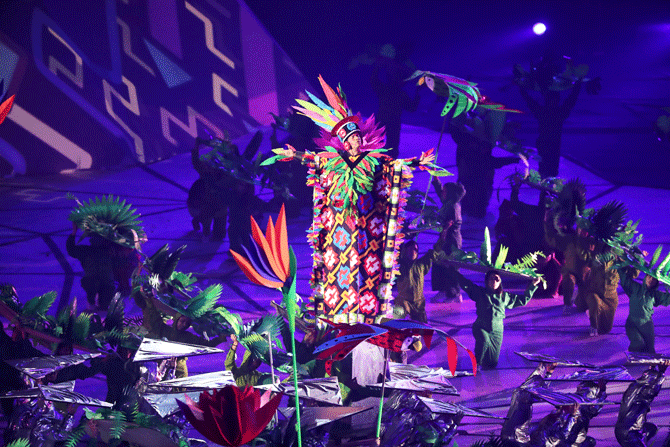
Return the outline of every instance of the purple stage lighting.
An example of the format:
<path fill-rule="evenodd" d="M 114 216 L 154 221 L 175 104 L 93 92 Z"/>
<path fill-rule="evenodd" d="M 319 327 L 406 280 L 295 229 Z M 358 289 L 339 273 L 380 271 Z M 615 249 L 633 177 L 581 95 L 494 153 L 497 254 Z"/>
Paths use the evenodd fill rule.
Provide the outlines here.
<path fill-rule="evenodd" d="M 533 32 L 537 35 L 542 35 L 547 29 L 544 23 L 539 22 L 534 25 L 533 26 Z"/>

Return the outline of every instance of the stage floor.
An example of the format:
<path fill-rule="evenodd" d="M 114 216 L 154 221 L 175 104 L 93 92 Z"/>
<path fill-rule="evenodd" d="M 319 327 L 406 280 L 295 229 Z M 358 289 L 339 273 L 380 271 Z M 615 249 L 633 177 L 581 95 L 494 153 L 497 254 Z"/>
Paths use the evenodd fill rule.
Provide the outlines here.
<path fill-rule="evenodd" d="M 79 263 L 66 254 L 65 241 L 72 228 L 66 217 L 75 204 L 65 196 L 70 192 L 82 201 L 103 193 L 118 195 L 132 204 L 141 214 L 149 240 L 144 246 L 145 253 L 151 254 L 167 242 L 172 248 L 187 245 L 177 270 L 194 273 L 203 286 L 216 282 L 223 284 L 221 304 L 249 319 L 263 316 L 270 308 L 270 301 L 282 299 L 280 294 L 251 284 L 228 255 L 228 241 L 213 242 L 193 233 L 186 205 L 187 190 L 197 177 L 187 153 L 147 166 L 135 167 L 115 172 L 78 171 L 71 174 L 40 178 L 17 177 L 0 181 L 0 281 L 14 285 L 22 301 L 52 290 L 57 290 L 59 304 L 63 306 L 76 296 L 84 306 L 85 294 L 79 283 L 82 273 Z M 451 379 L 461 395 L 451 401 L 463 401 L 515 388 L 536 366 L 516 355 L 514 351 L 529 351 L 608 366 L 623 365 L 626 360 L 624 352 L 629 344 L 623 326 L 628 313 L 628 299 L 622 292 L 611 334 L 589 337 L 587 314 L 563 315 L 561 299 L 533 299 L 528 306 L 508 311 L 500 362 L 497 370 L 480 372 L 477 376 Z M 579 177 L 587 186 L 588 207 L 598 207 L 611 200 L 621 200 L 627 205 L 630 219 L 641 221 L 638 229 L 645 236 L 642 247 L 651 253 L 661 243 L 670 244 L 669 229 L 670 190 L 635 187 L 617 187 L 563 158 L 559 171 L 563 178 Z M 429 274 L 426 280 L 428 323 L 444 330 L 473 350 L 474 341 L 470 327 L 475 318 L 475 304 L 465 296 L 463 303 L 433 303 Z M 465 250 L 478 250 L 485 226 L 492 228 L 497 218 L 498 199 L 509 198 L 509 186 L 504 180 L 516 167 L 508 166 L 498 171 L 486 219 L 474 219 L 464 216 L 463 231 Z M 305 238 L 312 212 L 305 207 L 299 217 L 288 220 L 289 242 L 296 252 L 298 263 L 298 293 L 305 298 L 310 292 L 308 282 L 311 264 L 311 252 Z M 424 129 L 405 125 L 402 136 L 401 155 L 410 157 L 437 144 L 438 134 Z M 610 405 L 592 421 L 589 433 L 602 446 L 617 446 L 613 429 L 619 405 Z M 668 435 L 670 423 L 670 394 L 667 382 L 653 404 L 649 419 L 660 427 L 654 445 L 659 446 Z M 484 436 L 499 433 L 499 422 L 466 417 L 460 428 L 468 432 L 455 438 L 459 445 L 469 445 Z M 670 309 L 661 306 L 654 315 L 657 352 L 670 355 Z M 446 343 L 438 339 L 430 350 L 410 355 L 410 360 L 416 364 L 445 367 Z M 223 368 L 223 356 L 189 359 L 190 375 Z M 451 138 L 445 138 L 439 153 L 439 163 L 455 174 L 455 151 Z M 77 391 L 104 398 L 104 379 L 95 377 L 77 385 Z M 611 383 L 607 389 L 609 400 L 619 402 L 627 383 Z M 434 232 L 419 236 L 420 254 L 430 248 L 437 236 Z M 428 179 L 427 173 L 416 172 L 413 187 L 425 191 Z M 550 404 L 538 403 L 535 407 L 535 421 L 551 410 Z M 520 200 L 536 204 L 536 194 L 524 188 Z M 470 370 L 468 355 L 459 351 L 459 369 Z M 505 407 L 486 408 L 495 414 L 505 416 Z M 140 313 L 131 300 L 127 303 L 131 313 Z M 643 368 L 631 367 L 630 372 L 636 378 Z M 570 368 L 562 368 L 556 374 L 571 372 Z M 471 278 L 481 283 L 480 273 Z M 259 224 L 264 228 L 267 216 Z"/>

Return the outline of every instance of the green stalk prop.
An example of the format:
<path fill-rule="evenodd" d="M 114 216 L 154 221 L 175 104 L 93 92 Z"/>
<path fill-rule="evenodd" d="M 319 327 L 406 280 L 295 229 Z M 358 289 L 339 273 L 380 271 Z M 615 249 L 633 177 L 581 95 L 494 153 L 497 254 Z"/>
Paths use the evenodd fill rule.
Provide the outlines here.
<path fill-rule="evenodd" d="M 385 349 L 385 357 L 383 375 L 383 379 L 379 409 L 377 424 L 376 437 L 378 442 L 380 442 L 381 426 L 383 406 L 385 389 L 386 377 L 386 373 L 388 366 L 390 351 L 387 349 Z"/>
<path fill-rule="evenodd" d="M 293 249 L 289 247 L 290 264 L 289 271 L 293 277 L 289 279 L 291 285 L 286 289 L 286 284 L 281 289 L 283 296 L 283 300 L 286 307 L 291 338 L 292 363 L 293 371 L 293 378 L 295 394 L 296 428 L 298 443 L 298 447 L 302 447 L 301 424 L 299 404 L 296 351 L 295 346 L 295 318 L 297 310 L 296 295 L 296 281 L 297 261 Z"/>
<path fill-rule="evenodd" d="M 296 422 L 296 428 L 298 440 L 298 447 L 302 447 L 301 432 L 301 421 L 300 417 L 298 389 L 297 368 L 297 364 L 295 352 L 295 344 L 294 331 L 291 331 L 291 346 L 293 357 L 292 361 L 294 374 L 293 372 L 294 380 L 295 400 Z"/>

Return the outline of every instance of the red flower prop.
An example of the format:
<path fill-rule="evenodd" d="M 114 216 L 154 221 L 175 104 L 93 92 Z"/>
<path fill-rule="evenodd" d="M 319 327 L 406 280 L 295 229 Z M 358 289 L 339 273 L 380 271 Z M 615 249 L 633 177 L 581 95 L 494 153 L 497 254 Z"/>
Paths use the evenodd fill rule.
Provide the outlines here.
<path fill-rule="evenodd" d="M 248 443 L 258 436 L 268 424 L 277 410 L 283 394 L 269 398 L 270 390 L 262 395 L 260 391 L 250 387 L 246 387 L 242 390 L 235 386 L 231 385 L 219 390 L 214 390 L 212 395 L 205 391 L 201 393 L 198 404 L 185 395 L 185 403 L 177 400 L 178 405 L 194 428 L 209 440 L 220 445 L 235 447 Z"/>

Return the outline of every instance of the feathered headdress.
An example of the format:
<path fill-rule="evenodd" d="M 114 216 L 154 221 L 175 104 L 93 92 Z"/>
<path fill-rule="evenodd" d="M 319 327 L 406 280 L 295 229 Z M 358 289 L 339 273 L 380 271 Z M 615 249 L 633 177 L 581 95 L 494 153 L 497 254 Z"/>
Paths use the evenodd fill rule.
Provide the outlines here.
<path fill-rule="evenodd" d="M 319 76 L 319 80 L 328 103 L 321 100 L 309 91 L 305 91 L 311 102 L 301 99 L 295 99 L 301 106 L 293 106 L 298 113 L 311 119 L 315 124 L 321 128 L 320 137 L 315 139 L 317 146 L 322 147 L 331 146 L 338 150 L 344 149 L 343 143 L 354 133 L 360 133 L 362 141 L 361 150 L 365 151 L 382 148 L 385 143 L 384 128 L 377 126 L 373 116 L 365 120 L 358 114 L 354 115 L 348 107 L 346 96 L 338 85 L 337 92 L 332 88 Z"/>
<path fill-rule="evenodd" d="M 360 121 L 360 118 L 353 116 L 346 102 L 346 97 L 342 92 L 339 85 L 336 92 L 319 76 L 318 78 L 329 104 L 327 104 L 308 91 L 304 91 L 311 98 L 311 103 L 301 99 L 295 100 L 303 107 L 293 106 L 299 113 L 308 117 L 322 128 L 331 133 L 332 136 L 339 136 L 344 142 L 343 136 L 353 134 L 353 129 L 358 127 L 356 123 Z"/>

